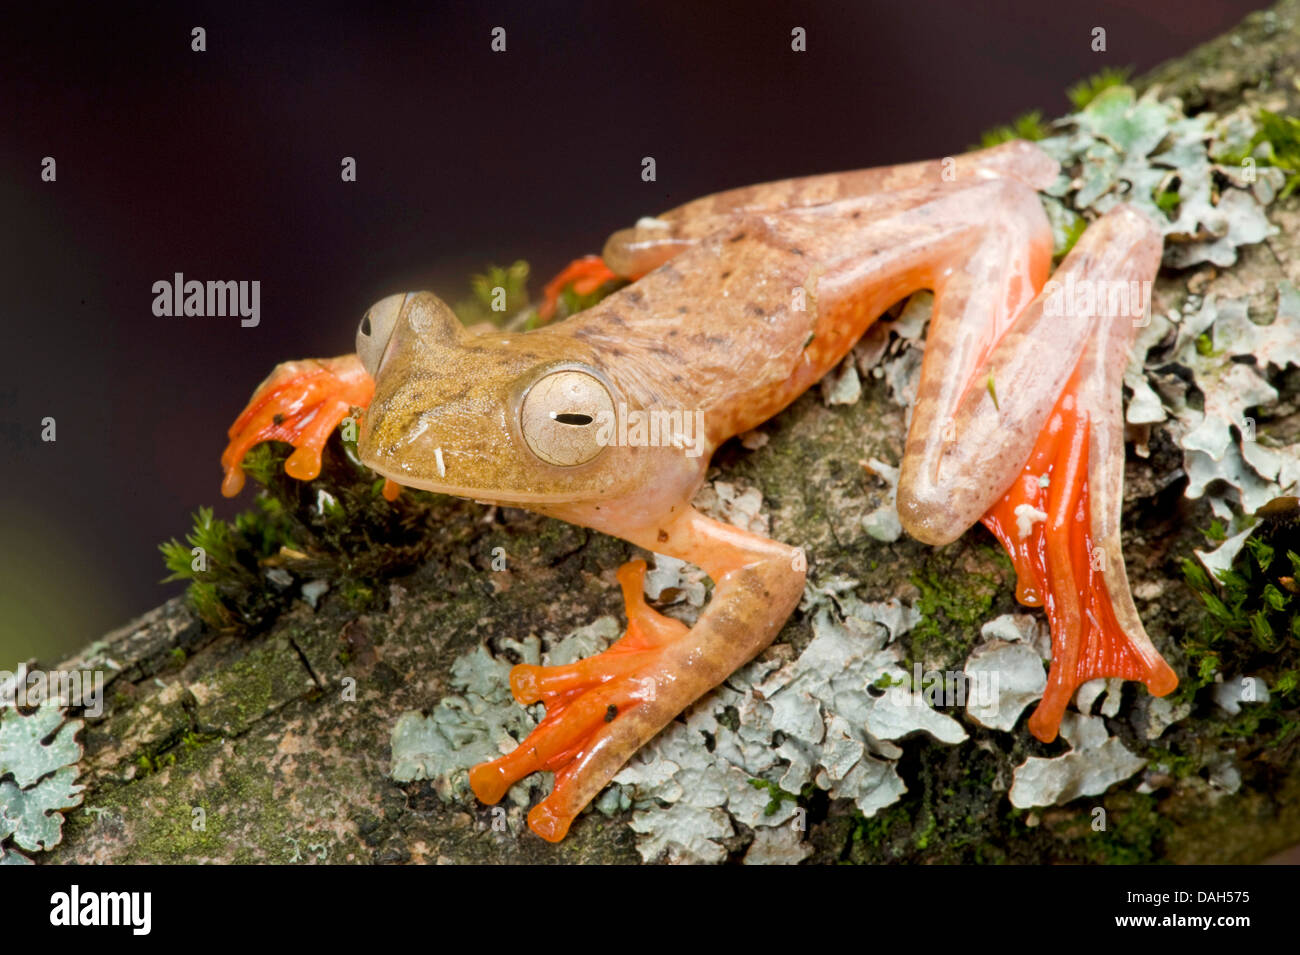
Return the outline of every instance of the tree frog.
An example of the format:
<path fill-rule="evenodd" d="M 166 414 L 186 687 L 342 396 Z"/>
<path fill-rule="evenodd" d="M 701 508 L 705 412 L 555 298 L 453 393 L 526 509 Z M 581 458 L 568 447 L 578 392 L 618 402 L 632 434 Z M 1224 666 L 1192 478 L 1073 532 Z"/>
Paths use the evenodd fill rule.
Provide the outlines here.
<path fill-rule="evenodd" d="M 372 305 L 360 322 L 354 355 L 281 364 L 230 429 L 223 493 L 239 493 L 242 455 L 257 441 L 283 440 L 296 446 L 285 470 L 303 481 L 318 476 L 323 442 L 352 407 L 366 408 L 357 445 L 362 462 L 387 479 L 387 495 L 402 485 L 519 507 L 598 530 L 701 567 L 715 583 L 712 599 L 692 628 L 653 610 L 642 597 L 645 562 L 633 561 L 618 571 L 629 618 L 626 634 L 603 653 L 567 666 L 516 666 L 509 683 L 520 704 L 545 703 L 546 717 L 519 747 L 469 774 L 477 798 L 495 804 L 515 781 L 537 770 L 555 771 L 555 789 L 528 813 L 533 832 L 555 842 L 633 754 L 681 711 L 769 645 L 801 599 L 807 569 L 800 549 L 704 516 L 692 507 L 714 448 L 777 414 L 840 362 L 869 325 L 892 304 L 922 288 L 936 295 L 898 486 L 897 507 L 904 529 L 924 543 L 943 546 L 982 519 L 1012 556 L 1022 603 L 1045 607 L 1053 634 L 1047 691 L 1027 724 L 1032 735 L 1050 742 L 1077 686 L 1099 676 L 1142 681 L 1155 696 L 1170 693 L 1178 679 L 1144 632 L 1129 590 L 1119 541 L 1124 454 L 1121 382 L 1138 317 L 1101 308 L 1106 288 L 1126 290 L 1153 279 L 1161 258 L 1162 234 L 1140 211 L 1120 205 L 1090 224 L 1049 282 L 1053 235 L 1036 191 L 1055 180 L 1058 164 L 1031 143 L 1014 142 L 959 157 L 755 185 L 699 199 L 612 235 L 599 258 L 579 260 L 548 288 L 548 309 L 565 283 L 587 289 L 613 275 L 636 280 L 565 321 L 523 332 L 467 331 L 443 302 L 427 292 L 393 294 Z M 1061 299 L 1061 287 L 1098 290 L 1091 303 Z"/>

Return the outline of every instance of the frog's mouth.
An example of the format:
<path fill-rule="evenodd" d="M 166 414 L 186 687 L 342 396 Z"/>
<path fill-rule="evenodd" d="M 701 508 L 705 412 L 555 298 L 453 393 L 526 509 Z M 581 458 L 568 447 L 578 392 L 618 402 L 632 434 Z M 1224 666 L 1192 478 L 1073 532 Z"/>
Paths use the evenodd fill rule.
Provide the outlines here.
<path fill-rule="evenodd" d="M 557 504 L 612 497 L 619 493 L 619 486 L 605 458 L 614 449 L 608 449 L 590 462 L 575 468 L 558 467 L 537 459 L 525 449 L 510 444 L 489 450 L 476 447 L 454 447 L 449 443 L 425 442 L 423 434 L 416 433 L 399 449 L 377 449 L 363 428 L 358 451 L 363 464 L 382 476 L 403 486 L 475 500 L 482 503 L 527 506 Z"/>
<path fill-rule="evenodd" d="M 409 474 L 400 469 L 378 467 L 363 459 L 363 463 L 382 476 L 402 486 L 469 499 L 485 504 L 522 505 L 535 505 L 559 503 L 571 499 L 570 495 L 498 488 L 492 488 L 456 483 L 446 480 Z"/>

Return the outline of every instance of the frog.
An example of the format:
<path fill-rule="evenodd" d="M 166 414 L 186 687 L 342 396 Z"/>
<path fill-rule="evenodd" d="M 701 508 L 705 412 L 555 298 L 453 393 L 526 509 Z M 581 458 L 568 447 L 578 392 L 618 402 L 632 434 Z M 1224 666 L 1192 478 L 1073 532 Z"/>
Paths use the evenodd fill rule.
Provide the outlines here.
<path fill-rule="evenodd" d="M 229 430 L 223 494 L 240 492 L 243 455 L 259 441 L 293 444 L 285 471 L 304 482 L 318 477 L 322 446 L 345 416 L 359 412 L 358 458 L 381 477 L 389 499 L 406 486 L 531 511 L 623 539 L 638 548 L 697 566 L 713 581 L 711 598 L 691 626 L 650 606 L 644 595 L 645 559 L 631 560 L 616 571 L 629 624 L 605 651 L 565 666 L 517 665 L 508 676 L 519 705 L 545 704 L 545 717 L 517 747 L 468 771 L 476 798 L 493 805 L 518 781 L 540 770 L 554 773 L 554 788 L 527 813 L 535 834 L 556 843 L 631 757 L 671 721 L 771 644 L 804 596 L 809 556 L 799 547 L 706 515 L 693 505 L 718 446 L 767 422 L 840 364 L 870 326 L 915 291 L 931 290 L 934 302 L 897 482 L 897 513 L 904 531 L 939 548 L 983 521 L 1012 558 L 1019 602 L 1045 610 L 1052 633 L 1046 691 L 1026 723 L 1029 734 L 1050 743 L 1078 686 L 1101 677 L 1141 682 L 1155 697 L 1169 694 L 1179 681 L 1142 626 L 1126 576 L 1120 528 L 1125 456 L 1122 379 L 1140 317 L 1061 300 L 1061 288 L 1144 287 L 1160 268 L 1163 234 L 1142 211 L 1119 204 L 1091 222 L 1053 272 L 1053 232 L 1039 196 L 1060 174 L 1056 161 L 1030 142 L 1014 141 L 960 156 L 764 183 L 705 196 L 612 233 L 600 254 L 577 260 L 548 285 L 541 315 L 553 313 L 561 289 L 591 290 L 614 277 L 627 283 L 584 311 L 527 330 L 467 329 L 443 301 L 427 291 L 389 294 L 363 313 L 353 354 L 279 364 Z"/>

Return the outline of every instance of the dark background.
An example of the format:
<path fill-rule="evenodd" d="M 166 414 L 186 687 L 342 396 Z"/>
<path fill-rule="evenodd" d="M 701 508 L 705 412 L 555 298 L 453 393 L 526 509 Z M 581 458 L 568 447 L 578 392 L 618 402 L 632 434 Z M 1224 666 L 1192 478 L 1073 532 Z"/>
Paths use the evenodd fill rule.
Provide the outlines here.
<path fill-rule="evenodd" d="M 1264 3 L 1243 0 L 1114 0 L 1091 4 L 963 0 L 798 4 L 760 2 L 563 4 L 494 2 L 477 5 L 418 4 L 404 11 L 327 5 L 299 12 L 195 5 L 64 7 L 0 13 L 0 279 L 5 350 L 0 406 L 0 670 L 33 653 L 52 660 L 170 595 L 156 545 L 188 530 L 191 510 L 209 503 L 228 516 L 245 503 L 218 496 L 225 431 L 255 386 L 279 360 L 351 352 L 356 321 L 369 303 L 393 291 L 426 287 L 453 301 L 465 295 L 469 273 L 524 257 L 533 264 L 533 289 L 575 255 L 596 251 L 613 229 L 707 192 L 769 179 L 949 155 L 977 142 L 981 131 L 1034 107 L 1051 117 L 1067 111 L 1066 86 L 1107 66 L 1150 67 L 1218 34 Z M 242 329 L 237 318 L 156 318 L 151 285 L 179 271 L 192 279 L 261 280 L 261 325 Z M 490 30 L 506 27 L 508 52 L 490 52 Z M 340 181 L 343 156 L 357 157 L 358 182 Z M 641 157 L 656 157 L 658 182 L 641 182 Z M 789 50 L 793 26 L 807 28 L 808 52 Z M 207 28 L 207 53 L 190 51 L 193 26 Z M 39 421 L 57 419 L 57 442 L 41 443 Z M 57 183 L 40 181 L 41 159 L 57 159 Z M 1107 52 L 1091 51 L 1091 29 L 1107 29 Z"/>

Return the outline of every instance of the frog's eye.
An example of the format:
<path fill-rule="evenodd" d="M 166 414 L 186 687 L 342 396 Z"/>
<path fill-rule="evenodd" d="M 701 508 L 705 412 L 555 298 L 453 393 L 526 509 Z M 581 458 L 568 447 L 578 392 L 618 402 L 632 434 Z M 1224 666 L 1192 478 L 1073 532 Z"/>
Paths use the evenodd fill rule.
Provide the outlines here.
<path fill-rule="evenodd" d="M 361 321 L 356 338 L 356 350 L 365 368 L 372 378 L 376 377 L 379 364 L 396 324 L 407 295 L 403 293 L 387 296 L 373 305 L 366 313 Z"/>
<path fill-rule="evenodd" d="M 521 429 L 528 447 L 542 460 L 558 466 L 576 466 L 592 460 L 602 450 L 603 444 L 597 437 L 613 418 L 614 406 L 609 392 L 599 378 L 582 371 L 567 369 L 553 372 L 538 380 L 526 394 L 521 410 Z"/>

